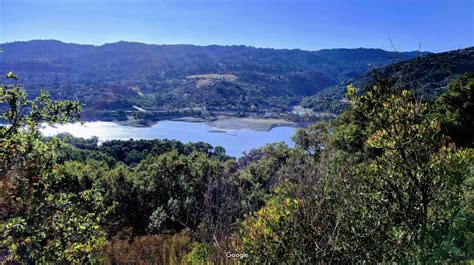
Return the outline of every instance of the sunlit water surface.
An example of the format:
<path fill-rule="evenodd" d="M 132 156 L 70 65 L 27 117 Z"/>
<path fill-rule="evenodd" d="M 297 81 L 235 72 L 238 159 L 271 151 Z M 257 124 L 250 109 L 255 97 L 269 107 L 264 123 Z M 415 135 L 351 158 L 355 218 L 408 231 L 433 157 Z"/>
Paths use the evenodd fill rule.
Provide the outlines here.
<path fill-rule="evenodd" d="M 45 136 L 52 136 L 61 133 L 69 133 L 76 137 L 89 138 L 96 135 L 100 141 L 115 140 L 142 139 L 173 139 L 181 141 L 185 143 L 203 141 L 215 146 L 219 145 L 225 148 L 227 154 L 238 157 L 242 155 L 242 152 L 263 146 L 268 143 L 279 142 L 283 141 L 290 146 L 294 144 L 291 138 L 297 129 L 293 127 L 276 127 L 269 131 L 254 131 L 249 129 L 229 130 L 225 130 L 219 129 L 217 133 L 215 128 L 211 127 L 205 123 L 186 122 L 178 121 L 161 121 L 150 127 L 134 127 L 122 125 L 116 123 L 99 121 L 97 122 L 87 122 L 82 125 L 78 123 L 61 125 L 53 127 L 49 126 L 43 126 L 41 130 Z"/>

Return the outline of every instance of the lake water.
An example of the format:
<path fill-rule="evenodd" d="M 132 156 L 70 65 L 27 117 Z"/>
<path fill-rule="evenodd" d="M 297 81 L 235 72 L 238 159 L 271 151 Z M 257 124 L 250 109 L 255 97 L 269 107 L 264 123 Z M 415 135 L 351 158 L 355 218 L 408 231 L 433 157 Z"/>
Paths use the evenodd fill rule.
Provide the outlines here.
<path fill-rule="evenodd" d="M 82 125 L 78 123 L 61 125 L 53 127 L 47 126 L 40 129 L 45 136 L 52 136 L 56 134 L 66 132 L 71 134 L 75 137 L 89 138 L 96 135 L 100 141 L 112 140 L 145 139 L 174 139 L 185 143 L 203 141 L 215 146 L 219 145 L 225 148 L 227 154 L 238 157 L 242 155 L 242 152 L 263 146 L 268 143 L 279 142 L 283 141 L 290 146 L 295 145 L 291 139 L 297 129 L 293 127 L 276 127 L 269 131 L 256 131 L 248 129 L 230 130 L 214 128 L 203 122 L 162 121 L 150 127 L 134 127 L 122 125 L 116 123 L 99 121 L 97 122 L 87 122 Z"/>

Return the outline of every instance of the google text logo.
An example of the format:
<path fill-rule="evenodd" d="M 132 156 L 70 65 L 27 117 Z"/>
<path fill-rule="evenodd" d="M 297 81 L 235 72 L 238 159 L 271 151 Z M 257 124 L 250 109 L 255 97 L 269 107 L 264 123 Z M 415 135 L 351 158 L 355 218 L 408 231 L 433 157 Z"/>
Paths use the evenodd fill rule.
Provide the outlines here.
<path fill-rule="evenodd" d="M 249 257 L 247 253 L 238 253 L 226 252 L 226 257 L 229 258 L 241 259 Z"/>

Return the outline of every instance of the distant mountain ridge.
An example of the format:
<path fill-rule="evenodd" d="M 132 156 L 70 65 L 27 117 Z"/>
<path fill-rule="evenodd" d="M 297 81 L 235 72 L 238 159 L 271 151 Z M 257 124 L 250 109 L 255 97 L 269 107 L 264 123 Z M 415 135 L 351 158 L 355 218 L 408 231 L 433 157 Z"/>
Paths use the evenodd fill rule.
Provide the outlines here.
<path fill-rule="evenodd" d="M 375 49 L 332 49 L 312 51 L 262 48 L 242 46 L 232 46 L 156 45 L 122 41 L 98 46 L 66 43 L 54 40 L 36 40 L 32 41 L 0 44 L 4 51 L 0 56 L 0 68 L 17 73 L 28 91 L 34 95 L 41 88 L 47 88 L 55 98 L 79 100 L 85 104 L 85 108 L 95 112 L 130 111 L 136 110 L 133 105 L 146 110 L 177 110 L 185 108 L 196 107 L 212 111 L 222 111 L 268 113 L 287 112 L 304 97 L 313 95 L 320 91 L 370 71 L 369 65 L 380 67 L 392 63 L 396 58 L 407 60 L 429 53 L 407 52 L 398 53 Z M 236 77 L 229 79 L 224 76 Z"/>
<path fill-rule="evenodd" d="M 422 98 L 429 99 L 434 99 L 446 90 L 449 83 L 461 75 L 467 72 L 474 72 L 474 46 L 462 49 L 442 53 L 432 54 L 405 61 L 403 61 L 376 69 L 368 73 L 322 90 L 315 95 L 304 99 L 302 103 L 303 107 L 312 108 L 317 111 L 339 112 L 344 104 L 342 100 L 348 84 L 352 84 L 358 88 L 362 89 L 374 81 L 372 75 L 375 74 L 380 78 L 389 77 L 395 77 L 396 81 L 395 86 L 406 89 L 414 89 Z"/>

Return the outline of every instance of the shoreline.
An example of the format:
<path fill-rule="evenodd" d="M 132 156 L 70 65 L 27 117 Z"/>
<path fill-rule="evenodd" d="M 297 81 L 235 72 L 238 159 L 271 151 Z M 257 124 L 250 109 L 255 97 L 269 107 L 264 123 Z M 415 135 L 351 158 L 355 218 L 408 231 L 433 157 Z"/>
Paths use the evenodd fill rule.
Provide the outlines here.
<path fill-rule="evenodd" d="M 304 127 L 309 123 L 299 123 L 283 119 L 255 117 L 244 117 L 226 116 L 220 115 L 222 116 L 198 117 L 191 116 L 173 117 L 169 117 L 157 120 L 141 120 L 130 117 L 126 120 L 106 119 L 84 119 L 80 122 L 111 122 L 125 126 L 136 127 L 151 127 L 162 121 L 174 121 L 181 122 L 204 123 L 213 128 L 216 132 L 242 130 L 263 131 L 270 131 L 275 128 L 280 127 L 293 127 L 297 128 Z"/>
<path fill-rule="evenodd" d="M 242 118 L 238 117 L 221 116 L 217 116 L 215 120 L 210 121 L 206 121 L 206 124 L 213 128 L 220 130 L 246 130 L 244 129 L 255 131 L 270 131 L 274 128 L 279 127 L 301 127 L 297 123 L 290 121 L 282 119 L 269 118 L 245 117 Z"/>

